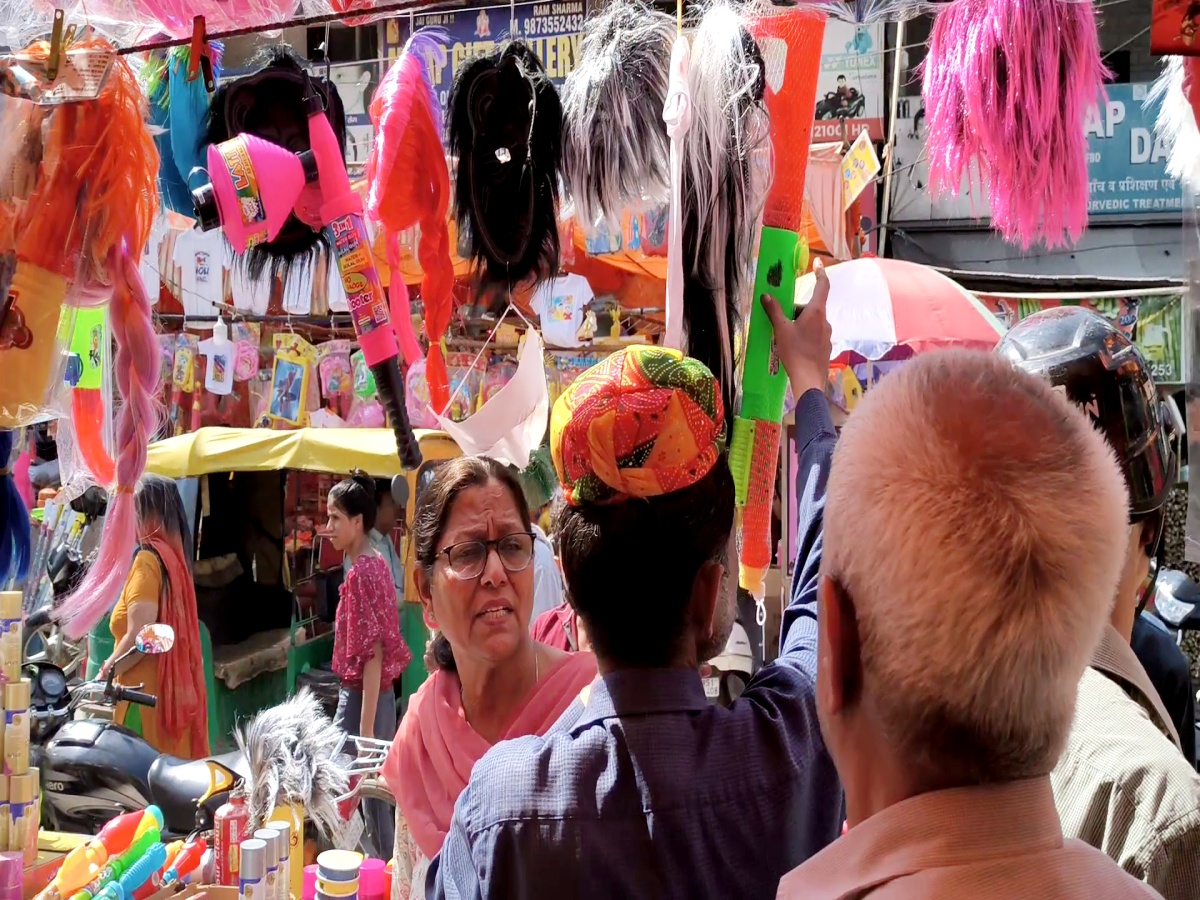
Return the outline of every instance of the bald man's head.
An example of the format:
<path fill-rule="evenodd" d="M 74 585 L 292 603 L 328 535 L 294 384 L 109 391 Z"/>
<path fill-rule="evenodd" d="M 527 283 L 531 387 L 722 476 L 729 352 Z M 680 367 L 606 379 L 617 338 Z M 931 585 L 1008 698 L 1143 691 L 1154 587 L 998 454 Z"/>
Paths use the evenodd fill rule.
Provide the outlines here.
<path fill-rule="evenodd" d="M 866 395 L 842 431 L 828 483 L 823 574 L 835 581 L 854 608 L 861 665 L 861 708 L 911 764 L 954 782 L 1000 781 L 1045 774 L 1054 766 L 1070 726 L 1077 684 L 1107 618 L 1127 537 L 1127 502 L 1123 479 L 1109 448 L 1087 419 L 1044 381 L 1021 372 L 994 354 L 945 350 L 920 357 L 897 370 Z"/>

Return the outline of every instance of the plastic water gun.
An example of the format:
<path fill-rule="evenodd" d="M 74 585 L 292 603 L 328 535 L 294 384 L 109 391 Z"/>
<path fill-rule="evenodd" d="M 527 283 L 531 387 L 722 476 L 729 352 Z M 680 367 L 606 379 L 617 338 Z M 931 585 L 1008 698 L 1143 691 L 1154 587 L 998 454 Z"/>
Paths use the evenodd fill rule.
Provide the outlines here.
<path fill-rule="evenodd" d="M 181 839 L 166 845 L 166 858 L 163 864 L 152 876 L 134 895 L 134 900 L 143 900 L 157 891 L 162 886 L 162 878 L 167 870 L 184 846 L 185 842 Z"/>
<path fill-rule="evenodd" d="M 130 848 L 134 842 L 153 826 L 157 826 L 161 831 L 164 821 L 161 811 L 157 806 L 151 805 L 144 810 L 127 813 L 110 820 L 99 833 L 96 839 L 104 845 L 110 857 L 115 858 Z"/>
<path fill-rule="evenodd" d="M 108 486 L 115 481 L 115 464 L 104 444 L 104 434 L 106 422 L 106 407 L 104 401 L 104 375 L 110 339 L 107 323 L 107 307 L 77 310 L 70 346 L 71 357 L 68 363 L 68 380 L 73 381 L 72 400 L 72 419 L 77 443 L 84 461 L 97 483 Z"/>
<path fill-rule="evenodd" d="M 94 900 L 112 883 L 117 881 L 136 863 L 144 857 L 149 849 L 160 841 L 160 818 L 155 817 L 158 808 L 152 807 L 145 812 L 131 843 L 126 849 L 115 856 L 110 855 L 109 861 L 93 880 L 72 896 L 70 900 Z"/>
<path fill-rule="evenodd" d="M 795 282 L 808 266 L 808 251 L 799 234 L 812 121 L 799 112 L 815 103 L 816 84 L 824 30 L 824 19 L 802 10 L 796 9 L 758 19 L 752 29 L 766 62 L 766 104 L 770 113 L 775 176 L 766 202 L 743 371 L 741 408 L 734 419 L 730 454 L 741 533 L 739 584 L 759 601 L 765 597 L 765 574 L 770 565 L 772 508 L 787 380 L 775 350 L 773 331 L 760 299 L 766 294 L 792 319 L 795 315 Z"/>
<path fill-rule="evenodd" d="M 36 896 L 35 900 L 61 900 L 72 895 L 90 882 L 109 859 L 109 852 L 98 837 L 75 848 L 67 855 L 51 883 Z"/>
<path fill-rule="evenodd" d="M 806 245 L 795 232 L 763 226 L 743 374 L 741 409 L 733 424 L 730 463 L 735 483 L 735 498 L 741 522 L 742 539 L 739 563 L 739 585 L 759 600 L 765 595 L 765 574 L 769 567 L 773 496 L 776 481 L 784 400 L 787 389 L 787 377 L 776 354 L 770 322 L 758 299 L 766 294 L 793 318 L 797 274 L 807 268 L 808 254 Z"/>
<path fill-rule="evenodd" d="M 198 868 L 208 847 L 207 842 L 203 839 L 194 839 L 188 842 L 178 841 L 167 847 L 166 860 L 162 867 L 140 888 L 134 894 L 134 900 L 143 900 L 162 888 L 181 881 Z"/>
<path fill-rule="evenodd" d="M 166 860 L 166 846 L 157 840 L 147 848 L 144 853 L 129 866 L 116 881 L 111 882 L 96 895 L 95 900 L 131 900 L 137 890 L 147 883 L 164 864 Z"/>

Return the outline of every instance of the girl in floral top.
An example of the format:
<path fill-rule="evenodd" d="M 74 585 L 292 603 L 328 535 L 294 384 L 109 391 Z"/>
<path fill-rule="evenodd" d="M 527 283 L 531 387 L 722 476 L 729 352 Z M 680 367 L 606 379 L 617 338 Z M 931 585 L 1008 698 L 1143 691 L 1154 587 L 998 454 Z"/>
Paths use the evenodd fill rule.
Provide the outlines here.
<path fill-rule="evenodd" d="M 398 727 L 392 685 L 411 660 L 411 654 L 401 635 L 396 596 L 389 566 L 373 546 L 370 536 L 376 517 L 375 486 L 373 480 L 360 473 L 335 485 L 328 496 L 328 535 L 335 549 L 345 554 L 350 563 L 343 582 L 335 622 L 333 667 L 341 682 L 336 721 L 347 733 L 390 740 Z M 375 855 L 381 857 L 392 847 L 394 827 L 390 809 L 382 801 L 368 800 L 363 805 L 367 837 L 376 849 Z"/>

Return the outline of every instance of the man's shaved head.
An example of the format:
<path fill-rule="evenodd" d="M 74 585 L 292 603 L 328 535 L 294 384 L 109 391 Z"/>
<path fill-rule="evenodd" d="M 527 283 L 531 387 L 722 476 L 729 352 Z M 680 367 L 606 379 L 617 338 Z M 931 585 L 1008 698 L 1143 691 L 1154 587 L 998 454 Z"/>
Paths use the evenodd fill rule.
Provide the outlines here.
<path fill-rule="evenodd" d="M 891 374 L 865 396 L 842 431 L 829 478 L 822 574 L 835 581 L 853 607 L 860 655 L 862 713 L 872 718 L 900 755 L 932 778 L 961 783 L 1009 780 L 1046 774 L 1054 766 L 1071 724 L 1077 684 L 1097 642 L 1112 602 L 1127 539 L 1127 499 L 1122 475 L 1106 443 L 1080 411 L 1040 379 L 1017 370 L 995 354 L 945 350 L 920 357 Z"/>

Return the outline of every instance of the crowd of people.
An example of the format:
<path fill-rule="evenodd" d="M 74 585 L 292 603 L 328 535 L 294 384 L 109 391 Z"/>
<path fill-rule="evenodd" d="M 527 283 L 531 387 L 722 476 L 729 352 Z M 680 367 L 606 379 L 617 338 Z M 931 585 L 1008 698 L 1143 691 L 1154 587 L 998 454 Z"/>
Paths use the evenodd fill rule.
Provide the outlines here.
<path fill-rule="evenodd" d="M 796 406 L 798 540 L 779 653 L 728 707 L 708 702 L 699 670 L 728 640 L 737 608 L 735 488 L 726 455 L 730 419 L 713 374 L 697 361 L 660 347 L 631 346 L 589 371 L 564 393 L 552 412 L 550 446 L 565 504 L 554 521 L 554 547 L 536 526 L 520 480 L 509 466 L 474 456 L 444 462 L 419 498 L 411 526 L 417 598 L 432 634 L 426 679 L 397 726 L 389 690 L 411 657 L 395 609 L 405 581 L 388 549 L 389 486 L 356 475 L 329 494 L 329 535 L 348 563 L 335 630 L 334 666 L 342 681 L 338 719 L 349 732 L 394 740 L 383 774 L 397 801 L 395 821 L 378 805 L 365 810 L 376 847 L 394 847 L 393 899 L 506 897 L 855 898 L 1200 898 L 1200 777 L 1185 752 L 1185 730 L 1133 650 L 1161 557 L 1163 509 L 1179 460 L 1151 375 L 1137 348 L 1103 318 L 1077 307 L 1046 311 L 1014 326 L 995 353 L 947 350 L 917 357 L 876 385 L 838 429 L 825 396 L 832 346 L 825 311 L 829 282 L 818 265 L 817 293 L 793 323 L 767 305 Z M 137 491 L 141 553 L 113 618 L 114 660 L 141 622 L 178 619 L 189 552 L 174 485 L 147 477 Z M 178 667 L 156 675 L 186 689 L 163 713 L 136 723 L 161 746 L 194 745 L 205 731 L 190 672 L 198 652 L 188 641 Z M 149 682 L 156 673 L 126 670 L 117 677 Z"/>
<path fill-rule="evenodd" d="M 550 445 L 566 503 L 553 525 L 567 599 L 533 622 L 536 539 L 519 480 L 495 461 L 468 457 L 444 464 L 419 500 L 413 527 L 419 599 L 435 637 L 428 654 L 434 670 L 402 719 L 384 773 L 397 798 L 395 897 L 1026 897 L 1053 898 L 1200 897 L 1200 778 L 1182 751 L 1179 731 L 1129 644 L 1158 567 L 1163 503 L 1178 461 L 1149 373 L 1136 348 L 1101 318 L 1079 308 L 1045 312 L 1012 329 L 997 353 L 948 350 L 917 357 L 871 390 L 838 433 L 824 395 L 832 344 L 824 310 L 829 284 L 821 271 L 814 301 L 791 323 L 767 306 L 796 403 L 799 532 L 779 654 L 729 707 L 708 703 L 698 671 L 730 635 L 736 607 L 735 489 L 725 453 L 729 419 L 712 372 L 672 350 L 636 346 L 614 355 L 577 381 L 554 406 Z"/>

